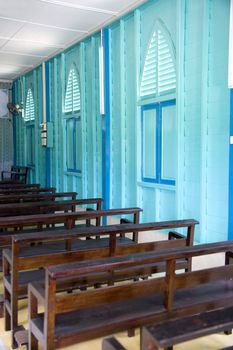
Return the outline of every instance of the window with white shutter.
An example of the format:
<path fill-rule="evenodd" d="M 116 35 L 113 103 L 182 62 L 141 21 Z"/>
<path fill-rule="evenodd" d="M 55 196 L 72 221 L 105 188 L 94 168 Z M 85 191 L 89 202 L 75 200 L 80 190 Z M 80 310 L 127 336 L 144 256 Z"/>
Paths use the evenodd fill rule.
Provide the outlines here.
<path fill-rule="evenodd" d="M 65 97 L 65 103 L 64 112 L 67 113 L 77 112 L 80 111 L 80 91 L 78 75 L 75 69 L 76 68 L 71 68 L 69 73 Z"/>
<path fill-rule="evenodd" d="M 77 70 L 73 65 L 69 72 L 67 83 L 65 96 L 64 111 L 65 134 L 66 162 L 66 171 L 71 172 L 77 173 L 81 173 L 82 164 L 81 159 L 82 140 L 81 125 L 81 99 L 80 92 L 79 75 Z"/>
<path fill-rule="evenodd" d="M 24 118 L 25 121 L 30 121 L 35 120 L 35 108 L 33 96 L 32 91 L 29 87 L 27 94 L 26 103 Z"/>
<path fill-rule="evenodd" d="M 152 35 L 148 48 L 145 59 L 141 81 L 140 92 L 140 97 L 144 99 L 148 97 L 158 97 L 167 94 L 174 93 L 176 88 L 175 56 L 173 44 L 169 35 L 165 32 L 167 31 L 162 29 L 160 23 L 158 22 Z"/>
<path fill-rule="evenodd" d="M 141 79 L 140 91 L 141 115 L 141 147 L 142 181 L 167 185 L 175 185 L 176 181 L 175 177 L 176 171 L 176 103 L 175 95 L 176 89 L 175 49 L 170 35 L 163 22 L 159 20 L 156 23 L 152 36 L 151 36 L 145 58 Z"/>

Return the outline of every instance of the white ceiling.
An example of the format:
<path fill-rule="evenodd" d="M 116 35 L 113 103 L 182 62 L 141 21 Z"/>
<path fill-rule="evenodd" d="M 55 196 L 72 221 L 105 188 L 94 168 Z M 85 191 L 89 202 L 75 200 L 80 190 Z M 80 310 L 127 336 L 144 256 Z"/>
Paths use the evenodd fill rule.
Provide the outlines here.
<path fill-rule="evenodd" d="M 50 57 L 56 54 L 107 23 L 147 0 L 41 0 L 0 0 L 0 80 L 11 80 L 36 66 Z"/>

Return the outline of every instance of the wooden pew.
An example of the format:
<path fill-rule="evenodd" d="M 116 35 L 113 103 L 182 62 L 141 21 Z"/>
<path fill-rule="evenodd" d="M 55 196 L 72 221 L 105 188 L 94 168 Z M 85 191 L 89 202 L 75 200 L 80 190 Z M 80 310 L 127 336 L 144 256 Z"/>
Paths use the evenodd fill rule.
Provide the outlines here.
<path fill-rule="evenodd" d="M 5 189 L 22 188 L 39 188 L 40 186 L 40 184 L 24 184 L 20 182 L 12 180 L 8 181 L 0 181 L 0 188 Z"/>
<path fill-rule="evenodd" d="M 158 350 L 162 348 L 172 350 L 174 345 L 190 340 L 216 333 L 225 331 L 227 329 L 233 329 L 233 306 L 225 307 L 209 311 L 201 312 L 201 313 L 172 320 L 167 320 L 163 321 L 158 324 L 148 326 L 143 328 L 141 332 L 141 339 L 142 345 L 141 350 Z"/>
<path fill-rule="evenodd" d="M 193 220 L 183 220 L 179 221 L 161 222 L 145 224 L 131 224 L 113 225 L 98 227 L 79 228 L 68 231 L 62 231 L 51 234 L 51 232 L 43 232 L 39 238 L 37 234 L 30 234 L 16 235 L 12 237 L 12 246 L 11 250 L 4 250 L 3 254 L 5 302 L 6 329 L 9 329 L 9 324 L 15 332 L 18 326 L 17 317 L 17 301 L 19 297 L 24 297 L 26 293 L 27 283 L 37 281 L 42 278 L 44 272 L 38 268 L 56 264 L 75 261 L 82 261 L 88 259 L 97 259 L 101 257 L 107 257 L 111 255 L 125 255 L 132 253 L 154 250 L 169 249 L 185 246 L 189 244 L 197 221 Z M 157 242 L 153 241 L 151 242 L 132 245 L 132 241 L 124 237 L 125 234 L 140 231 L 141 234 L 146 231 L 166 229 L 182 228 L 186 228 L 187 232 L 185 236 L 179 236 L 179 239 L 172 239 L 172 235 L 169 235 L 170 241 L 166 240 Z M 142 269 L 135 269 L 135 273 L 134 277 L 143 276 L 145 277 L 152 272 L 159 272 L 164 271 L 165 265 L 157 265 L 152 268 L 148 265 Z M 177 268 L 182 269 L 189 268 L 188 261 L 179 261 Z M 85 241 L 79 239 L 89 237 L 95 237 L 96 234 L 100 237 L 105 237 L 98 240 Z M 35 244 L 39 241 L 44 245 L 39 245 L 29 246 Z M 113 276 L 114 281 L 115 279 L 123 276 Z M 94 284 L 93 279 L 88 282 Z M 70 240 L 72 244 L 66 244 Z M 71 285 L 73 289 L 73 283 Z"/>
<path fill-rule="evenodd" d="M 176 274 L 176 263 L 178 259 L 185 259 L 210 254 L 225 252 L 233 249 L 233 241 L 208 244 L 191 247 L 185 247 L 168 251 L 142 253 L 119 257 L 111 257 L 93 261 L 88 261 L 55 266 L 46 268 L 45 287 L 39 284 L 29 284 L 29 349 L 33 350 L 37 348 L 39 340 L 43 348 L 51 350 L 117 332 L 154 323 L 158 323 L 164 320 L 193 315 L 209 310 L 210 311 L 226 307 L 233 307 L 233 265 L 228 265 L 183 273 Z M 159 277 L 155 275 L 150 279 L 133 282 L 129 280 L 113 285 L 109 285 L 96 289 L 78 290 L 72 294 L 56 293 L 58 284 L 68 278 L 86 279 L 107 271 L 110 275 L 127 271 L 129 278 L 131 269 L 145 265 L 159 263 L 160 261 L 166 264 L 166 276 Z M 38 303 L 44 306 L 44 313 L 38 312 Z"/>
<path fill-rule="evenodd" d="M 56 213 L 54 212 L 59 211 L 66 212 L 71 211 L 75 212 L 75 208 L 78 204 L 78 200 L 64 200 L 62 201 L 50 201 L 28 202 L 4 204 L 0 204 L 0 217 L 16 216 L 21 215 L 43 214 L 46 213 Z"/>
<path fill-rule="evenodd" d="M 87 211 L 83 211 L 72 213 L 41 214 L 35 215 L 26 215 L 7 217 L 0 217 L 0 229 L 9 229 L 16 228 L 20 229 L 18 233 L 22 232 L 31 231 L 33 228 L 42 230 L 43 228 L 47 228 L 47 225 L 61 224 L 68 229 L 74 228 L 76 221 L 96 219 L 97 220 L 105 216 L 127 215 L 132 214 L 134 218 L 133 217 L 133 222 L 139 222 L 139 215 L 142 209 L 135 207 L 137 208 L 122 208 L 116 209 Z M 0 232 L 0 241 L 5 238 L 6 235 L 12 234 L 12 231 Z M 90 199 L 87 200 L 90 201 Z"/>
<path fill-rule="evenodd" d="M 55 200 L 59 198 L 70 198 L 75 201 L 77 194 L 76 192 L 58 192 L 56 193 L 30 193 L 12 194 L 1 196 L 0 197 L 0 204 L 14 203 L 25 202 L 40 201 L 45 200 L 43 201 Z"/>
<path fill-rule="evenodd" d="M 34 187 L 28 188 L 0 188 L 0 196 L 3 195 L 7 195 L 14 194 L 12 195 L 20 194 L 24 194 L 29 193 L 27 194 L 46 193 L 51 193 L 51 194 L 56 192 L 56 188 L 54 187 L 38 187 L 40 188 Z"/>
<path fill-rule="evenodd" d="M 24 215 L 4 217 L 0 217 L 0 250 L 11 245 L 11 238 L 15 233 L 22 234 L 28 232 L 32 233 L 36 231 L 37 238 L 41 236 L 41 231 L 46 230 L 50 230 L 54 232 L 59 229 L 64 228 L 70 229 L 75 227 L 77 221 L 77 226 L 90 226 L 91 220 L 95 220 L 95 225 L 98 226 L 101 224 L 101 218 L 105 216 L 132 215 L 134 224 L 139 222 L 139 215 L 142 210 L 139 208 L 119 208 L 121 209 L 99 210 L 90 210 L 64 213 L 46 214 Z M 78 205 L 97 204 L 97 209 L 100 208 L 102 199 L 94 199 L 83 199 L 77 200 Z M 137 241 L 137 231 L 134 234 L 134 241 Z M 80 223 L 80 221 L 84 221 L 84 223 Z"/>

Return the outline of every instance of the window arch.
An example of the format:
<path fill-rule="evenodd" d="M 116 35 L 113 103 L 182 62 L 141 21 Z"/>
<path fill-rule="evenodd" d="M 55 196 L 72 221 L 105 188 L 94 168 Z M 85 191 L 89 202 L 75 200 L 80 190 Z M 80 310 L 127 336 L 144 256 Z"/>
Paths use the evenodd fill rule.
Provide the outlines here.
<path fill-rule="evenodd" d="M 144 62 L 141 79 L 140 91 L 139 91 L 141 102 L 141 150 L 142 160 L 141 158 L 142 170 L 141 176 L 143 182 L 157 183 L 167 185 L 175 185 L 176 171 L 176 105 L 175 94 L 176 88 L 175 49 L 170 34 L 161 20 L 157 20 L 153 33 L 150 39 Z"/>
<path fill-rule="evenodd" d="M 30 89 L 29 87 L 27 94 L 26 103 L 24 119 L 26 121 L 30 121 L 35 120 L 35 107 L 34 100 L 31 87 Z"/>
<path fill-rule="evenodd" d="M 65 99 L 64 112 L 67 113 L 77 112 L 80 111 L 81 107 L 80 89 L 78 73 L 74 67 L 72 67 L 69 72 L 66 90 Z"/>
<path fill-rule="evenodd" d="M 165 26 L 161 20 L 157 20 L 154 31 L 151 38 L 146 54 L 141 80 L 140 91 L 140 98 L 153 97 L 158 97 L 165 94 L 169 94 L 175 92 L 176 88 L 176 80 L 175 57 L 175 51 L 173 43 L 169 33 Z"/>
<path fill-rule="evenodd" d="M 81 116 L 81 97 L 79 79 L 79 75 L 77 69 L 72 65 L 69 72 L 67 82 L 65 95 L 64 110 L 64 125 L 65 139 L 66 159 L 66 171 L 76 173 L 81 173 L 82 165 L 82 139 Z"/>

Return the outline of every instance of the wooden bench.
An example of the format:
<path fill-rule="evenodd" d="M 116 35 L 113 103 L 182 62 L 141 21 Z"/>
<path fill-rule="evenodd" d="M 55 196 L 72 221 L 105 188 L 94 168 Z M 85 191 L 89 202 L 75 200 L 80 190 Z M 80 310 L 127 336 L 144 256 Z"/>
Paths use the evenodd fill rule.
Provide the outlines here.
<path fill-rule="evenodd" d="M 43 271 L 35 269 L 51 265 L 74 261 L 82 261 L 88 259 L 96 259 L 116 255 L 125 255 L 131 253 L 141 252 L 153 250 L 170 249 L 185 246 L 190 242 L 190 235 L 192 235 L 197 222 L 193 220 L 162 222 L 146 224 L 127 224 L 73 229 L 67 232 L 61 231 L 52 235 L 51 232 L 43 232 L 40 238 L 35 234 L 16 235 L 12 237 L 12 248 L 3 251 L 4 280 L 5 300 L 6 330 L 11 324 L 11 329 L 15 330 L 18 324 L 17 319 L 17 301 L 19 297 L 25 297 L 26 293 L 27 283 L 40 280 L 43 275 Z M 180 235 L 178 239 L 172 239 L 172 235 L 169 235 L 170 242 L 167 240 L 156 242 L 141 243 L 136 245 L 132 245 L 132 241 L 123 237 L 125 234 L 140 231 L 141 234 L 146 231 L 163 229 L 165 226 L 170 229 L 183 227 L 187 229 L 187 236 Z M 152 267 L 148 266 L 134 270 L 135 278 L 140 275 L 145 277 L 152 272 L 159 272 L 164 271 L 165 265 L 158 264 Z M 177 268 L 182 269 L 189 269 L 189 262 L 185 260 L 177 263 Z M 96 235 L 102 238 L 98 240 L 84 241 L 79 239 L 88 237 L 91 238 Z M 40 240 L 44 246 L 36 245 L 30 248 L 30 244 L 35 244 Z M 117 275 L 113 279 L 119 278 L 126 277 Z M 85 283 L 94 283 L 93 279 Z M 72 245 L 66 243 L 71 241 Z M 73 283 L 71 283 L 71 290 L 73 287 Z"/>
<path fill-rule="evenodd" d="M 5 189 L 22 188 L 39 188 L 40 186 L 40 184 L 24 184 L 14 180 L 7 181 L 3 180 L 5 181 L 0 181 L 0 187 L 1 189 Z"/>
<path fill-rule="evenodd" d="M 51 193 L 51 194 L 56 192 L 56 188 L 54 187 L 38 187 L 40 188 L 35 187 L 31 187 L 23 188 L 25 187 L 19 188 L 1 188 L 0 186 L 0 196 L 3 195 L 10 195 L 23 194 L 33 194 L 40 193 L 38 194 L 45 193 Z"/>
<path fill-rule="evenodd" d="M 1 179 L 4 180 L 5 178 L 9 178 L 13 180 L 18 180 L 25 184 L 27 183 L 27 177 L 29 169 L 27 166 L 11 166 L 11 170 L 9 171 L 2 171 L 1 174 Z"/>
<path fill-rule="evenodd" d="M 218 267 L 176 274 L 176 263 L 178 259 L 185 259 L 210 254 L 225 252 L 233 249 L 233 241 L 222 242 L 191 247 L 185 247 L 168 251 L 153 252 L 134 254 L 128 256 L 104 258 L 97 261 L 89 261 L 50 267 L 46 268 L 45 288 L 39 284 L 29 284 L 29 349 L 37 349 L 39 341 L 43 349 L 54 349 L 117 332 L 160 322 L 166 319 L 172 319 L 189 316 L 206 311 L 216 310 L 220 308 L 233 306 L 233 265 L 226 265 Z M 56 293 L 58 284 L 69 278 L 86 279 L 107 271 L 110 275 L 127 271 L 128 277 L 130 277 L 130 269 L 140 268 L 140 266 L 154 264 L 160 262 L 166 263 L 166 275 L 161 277 L 154 276 L 147 280 L 140 280 L 136 282 L 129 280 L 111 286 L 107 285 L 97 289 L 78 290 L 72 294 Z M 44 305 L 44 312 L 38 312 L 38 304 Z"/>
<path fill-rule="evenodd" d="M 47 201 L 43 200 L 41 201 L 25 202 L 5 204 L 0 204 L 0 217 L 14 216 L 19 215 L 30 215 L 35 214 L 54 213 L 57 211 L 67 212 L 69 211 L 76 212 L 76 206 L 85 205 L 93 205 L 95 210 L 100 210 L 102 206 L 102 198 L 91 198 L 89 199 L 67 200 L 57 201 L 51 200 L 53 201 Z M 57 197 L 60 198 L 62 197 Z"/>
<path fill-rule="evenodd" d="M 0 217 L 14 216 L 23 215 L 41 214 L 48 213 L 56 213 L 54 212 L 59 211 L 66 212 L 71 211 L 75 212 L 76 205 L 80 205 L 78 200 L 64 200 L 62 201 L 49 201 L 27 202 L 4 204 L 0 204 Z"/>
<path fill-rule="evenodd" d="M 77 221 L 78 226 L 82 225 L 86 226 L 90 226 L 91 220 L 95 220 L 95 225 L 98 226 L 101 224 L 101 218 L 104 217 L 123 215 L 133 215 L 133 223 L 139 223 L 139 215 L 142 210 L 139 208 L 119 208 L 121 209 L 99 210 L 90 210 L 64 213 L 46 214 L 24 215 L 4 217 L 0 217 L 0 249 L 7 247 L 11 245 L 11 238 L 14 233 L 22 234 L 28 232 L 32 233 L 36 231 L 37 238 L 41 236 L 41 232 L 37 232 L 50 229 L 53 232 L 64 227 L 68 229 L 75 227 Z M 82 205 L 97 204 L 97 209 L 101 207 L 102 199 L 83 199 L 77 200 L 78 205 Z M 137 233 L 135 233 L 134 240 L 137 241 Z M 81 225 L 80 221 L 85 221 Z"/>
<path fill-rule="evenodd" d="M 133 222 L 139 222 L 139 215 L 142 209 L 135 207 L 137 208 L 124 208 L 104 210 L 82 211 L 71 213 L 42 214 L 32 215 L 26 215 L 6 217 L 0 217 L 0 229 L 7 229 L 18 228 L 18 233 L 22 232 L 26 232 L 27 230 L 32 231 L 32 228 L 42 230 L 43 228 L 47 228 L 47 225 L 53 225 L 57 224 L 62 225 L 68 229 L 74 228 L 76 220 L 77 221 L 92 219 L 100 220 L 103 217 L 115 216 L 120 215 L 127 215 L 132 214 L 134 218 L 133 217 Z M 6 231 L 4 232 L 0 232 L 0 243 L 2 239 L 4 239 L 5 235 L 12 234 L 12 231 Z M 89 202 L 92 199 L 88 199 Z"/>
<path fill-rule="evenodd" d="M 43 201 L 55 200 L 59 198 L 70 198 L 75 201 L 77 194 L 76 192 L 58 192 L 56 193 L 30 193 L 12 194 L 1 196 L 0 194 L 0 204 L 14 203 L 25 202 L 40 201 L 45 200 Z"/>
<path fill-rule="evenodd" d="M 141 341 L 142 345 L 141 350 L 157 350 L 162 348 L 171 350 L 173 349 L 173 345 L 215 333 L 224 331 L 233 328 L 233 306 L 229 307 L 225 307 L 215 310 L 203 312 L 194 315 L 172 320 L 167 320 L 155 325 L 151 325 L 143 328 L 141 334 Z"/>

